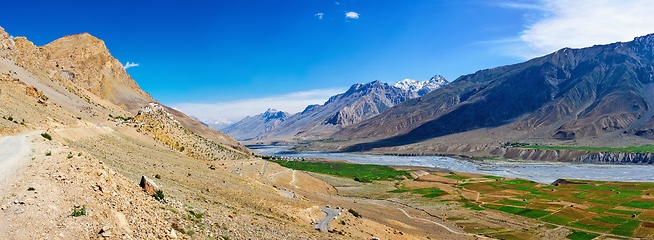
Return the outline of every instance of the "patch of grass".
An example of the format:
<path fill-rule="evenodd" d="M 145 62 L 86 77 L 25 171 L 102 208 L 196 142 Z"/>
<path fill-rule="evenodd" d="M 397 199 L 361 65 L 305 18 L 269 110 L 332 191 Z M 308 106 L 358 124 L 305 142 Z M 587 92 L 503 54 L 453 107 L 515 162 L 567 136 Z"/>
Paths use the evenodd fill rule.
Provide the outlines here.
<path fill-rule="evenodd" d="M 566 238 L 574 240 L 590 240 L 595 238 L 599 236 L 598 234 L 588 233 L 587 232 L 573 231 L 574 232 L 566 236 Z"/>
<path fill-rule="evenodd" d="M 161 190 L 159 190 L 152 195 L 157 201 L 163 201 L 165 197 L 163 191 Z"/>
<path fill-rule="evenodd" d="M 633 200 L 633 201 L 628 202 L 620 204 L 622 206 L 637 208 L 646 209 L 653 209 L 654 207 L 654 202 L 650 202 Z"/>
<path fill-rule="evenodd" d="M 446 192 L 436 187 L 431 187 L 433 188 L 426 188 L 412 189 L 411 191 L 412 193 L 421 195 L 426 198 L 433 198 L 442 196 L 447 194 Z"/>
<path fill-rule="evenodd" d="M 351 209 L 348 209 L 348 212 L 352 214 L 354 216 L 358 218 L 359 218 L 363 217 L 357 212 L 353 209 L 349 208 Z"/>
<path fill-rule="evenodd" d="M 86 210 L 85 205 L 81 207 L 74 207 L 71 216 L 75 217 L 84 216 L 86 215 Z"/>
<path fill-rule="evenodd" d="M 350 178 L 360 182 L 371 182 L 374 180 L 394 180 L 401 176 L 410 177 L 409 172 L 402 170 L 396 170 L 387 166 L 367 164 L 355 164 L 335 162 L 318 162 L 298 161 L 270 160 L 285 167 L 297 170 L 333 175 L 334 176 Z"/>
<path fill-rule="evenodd" d="M 41 136 L 46 139 L 48 140 L 52 140 L 51 134 L 50 136 L 47 132 L 43 132 L 45 133 L 41 133 Z"/>
<path fill-rule="evenodd" d="M 199 219 L 203 218 L 203 214 L 199 212 L 196 213 L 196 212 L 192 210 L 188 210 L 188 212 L 191 216 L 196 218 Z"/>
<path fill-rule="evenodd" d="M 628 221 L 614 228 L 610 233 L 625 236 L 632 236 L 635 230 L 639 227 L 641 222 L 636 220 L 628 220 Z"/>
<path fill-rule="evenodd" d="M 452 174 L 448 175 L 444 176 L 444 177 L 457 180 L 462 180 L 469 179 L 469 177 L 467 177 L 455 174 Z"/>
<path fill-rule="evenodd" d="M 531 218 L 538 218 L 546 216 L 550 214 L 550 212 L 541 210 L 532 209 L 526 208 L 528 209 L 524 209 L 524 210 L 517 213 L 515 214 Z"/>
<path fill-rule="evenodd" d="M 501 183 L 511 185 L 515 185 L 527 183 L 535 183 L 529 180 L 521 179 L 512 179 L 510 180 L 501 181 Z"/>
<path fill-rule="evenodd" d="M 508 205 L 521 206 L 525 206 L 529 203 L 522 201 L 518 201 L 505 198 L 501 200 L 496 203 Z"/>
<path fill-rule="evenodd" d="M 606 211 L 609 212 L 621 214 L 631 215 L 635 214 L 637 215 L 641 213 L 641 212 L 636 211 L 624 210 L 611 209 Z"/>
<path fill-rule="evenodd" d="M 586 224 L 578 222 L 574 222 L 568 225 L 574 227 L 591 231 L 600 232 L 606 232 L 608 229 L 603 228 L 598 226 Z"/>
<path fill-rule="evenodd" d="M 612 224 L 621 224 L 629 220 L 624 218 L 612 216 L 603 216 L 601 217 L 593 218 L 593 220 L 607 223 Z"/>
<path fill-rule="evenodd" d="M 543 221 L 556 224 L 565 225 L 574 220 L 572 219 L 555 215 L 551 215 L 541 218 L 542 222 Z"/>
<path fill-rule="evenodd" d="M 503 206 L 498 209 L 498 210 L 509 213 L 513 214 L 517 214 L 517 213 L 522 211 L 526 209 L 524 208 L 520 208 L 509 206 Z"/>
<path fill-rule="evenodd" d="M 611 190 L 617 188 L 614 186 L 599 185 L 583 184 L 579 184 L 581 185 L 577 185 L 575 188 L 579 189 L 592 190 Z"/>
<path fill-rule="evenodd" d="M 478 205 L 466 203 L 466 204 L 462 207 L 467 208 L 478 211 L 484 210 L 486 208 L 481 207 Z"/>
<path fill-rule="evenodd" d="M 396 190 L 391 190 L 387 192 L 394 193 L 401 193 L 410 192 L 410 190 L 408 189 L 394 189 Z"/>
<path fill-rule="evenodd" d="M 482 176 L 482 178 L 494 179 L 498 180 L 496 179 L 503 179 L 504 177 L 497 176 L 487 175 L 486 176 Z"/>

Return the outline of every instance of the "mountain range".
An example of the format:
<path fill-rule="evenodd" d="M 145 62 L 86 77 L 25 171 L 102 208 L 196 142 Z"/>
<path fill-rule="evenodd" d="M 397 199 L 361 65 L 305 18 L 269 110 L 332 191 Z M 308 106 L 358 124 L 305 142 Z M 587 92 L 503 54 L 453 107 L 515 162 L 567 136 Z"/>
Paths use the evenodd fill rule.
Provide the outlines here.
<path fill-rule="evenodd" d="M 374 117 L 340 130 L 330 137 L 337 139 L 364 142 L 347 146 L 341 150 L 352 151 L 368 151 L 372 150 L 393 151 L 400 149 L 421 153 L 432 153 L 491 152 L 500 148 L 499 142 L 516 141 L 540 144 L 583 144 L 618 146 L 647 143 L 654 138 L 654 35 L 648 35 L 629 41 L 578 49 L 564 48 L 548 55 L 517 64 L 482 70 L 458 78 L 451 83 L 422 97 L 404 102 Z"/>
<path fill-rule="evenodd" d="M 400 103 L 410 99 L 422 96 L 449 83 L 444 77 L 437 75 L 426 81 L 419 81 L 407 79 L 392 85 L 378 81 L 354 84 L 346 92 L 331 97 L 322 105 L 309 105 L 302 112 L 291 115 L 287 113 L 270 109 L 264 113 L 252 117 L 248 117 L 222 130 L 227 134 L 239 140 L 245 141 L 254 140 L 276 140 L 289 141 L 294 140 L 322 139 L 327 138 L 344 127 L 357 123 L 375 116 Z"/>

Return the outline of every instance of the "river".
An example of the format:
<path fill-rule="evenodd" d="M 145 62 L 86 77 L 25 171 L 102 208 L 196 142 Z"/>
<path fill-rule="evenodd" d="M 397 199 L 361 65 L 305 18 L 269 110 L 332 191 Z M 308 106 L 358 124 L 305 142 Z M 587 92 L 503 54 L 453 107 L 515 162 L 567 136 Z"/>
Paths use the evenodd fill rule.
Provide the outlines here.
<path fill-rule="evenodd" d="M 448 169 L 454 171 L 493 175 L 506 177 L 527 179 L 542 183 L 548 184 L 560 178 L 607 181 L 636 182 L 654 182 L 654 165 L 625 165 L 591 164 L 549 162 L 515 161 L 485 160 L 481 161 L 465 160 L 448 157 L 436 156 L 406 156 L 372 155 L 348 153 L 314 152 L 283 152 L 291 147 L 281 146 L 248 146 L 253 150 L 266 155 L 284 156 L 300 158 L 321 158 L 339 160 L 345 160 L 352 163 L 406 166 L 434 167 Z"/>

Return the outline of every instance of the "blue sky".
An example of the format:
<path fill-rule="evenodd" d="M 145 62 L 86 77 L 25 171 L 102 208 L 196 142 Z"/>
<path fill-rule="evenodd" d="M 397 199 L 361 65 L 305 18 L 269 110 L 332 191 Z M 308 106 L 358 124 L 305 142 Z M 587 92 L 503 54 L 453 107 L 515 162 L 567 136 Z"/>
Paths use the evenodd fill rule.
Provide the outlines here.
<path fill-rule="evenodd" d="M 637 36 L 654 32 L 654 20 L 649 10 L 654 9 L 652 1 L 563 0 L 503 1 L 469 0 L 446 1 L 430 0 L 308 0 L 286 1 L 263 0 L 215 1 L 126 1 L 37 1 L 3 2 L 3 12 L 0 16 L 0 25 L 13 36 L 25 36 L 39 46 L 62 36 L 87 32 L 105 41 L 111 53 L 123 63 L 129 62 L 139 64 L 126 70 L 140 86 L 161 102 L 207 121 L 222 118 L 234 121 L 272 108 L 292 112 L 301 111 L 307 104 L 324 102 L 330 96 L 347 89 L 351 84 L 376 80 L 392 83 L 407 78 L 421 81 L 439 73 L 450 80 L 482 69 L 520 62 L 565 47 L 582 47 L 618 41 L 628 41 Z"/>

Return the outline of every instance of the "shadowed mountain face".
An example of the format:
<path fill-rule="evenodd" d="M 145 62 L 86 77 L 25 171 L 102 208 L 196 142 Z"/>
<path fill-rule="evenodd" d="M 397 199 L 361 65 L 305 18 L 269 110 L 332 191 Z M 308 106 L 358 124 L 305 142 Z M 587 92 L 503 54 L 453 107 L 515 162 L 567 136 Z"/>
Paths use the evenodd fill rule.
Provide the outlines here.
<path fill-rule="evenodd" d="M 624 132 L 646 136 L 653 135 L 652 110 L 654 88 L 652 81 L 654 74 L 654 35 L 647 35 L 626 43 L 617 43 L 580 49 L 562 49 L 554 53 L 522 63 L 479 71 L 473 74 L 463 76 L 444 87 L 420 98 L 409 100 L 375 117 L 344 129 L 332 135 L 338 139 L 383 139 L 376 142 L 352 146 L 349 150 L 365 150 L 377 147 L 404 145 L 442 136 L 483 128 L 491 128 L 509 124 L 509 131 L 522 132 L 551 131 L 544 135 L 549 139 L 568 140 L 600 136 L 613 132 Z"/>
<path fill-rule="evenodd" d="M 223 130 L 228 134 L 241 140 L 274 140 L 307 139 L 324 139 L 342 128 L 370 118 L 377 115 L 406 100 L 423 95 L 448 83 L 442 76 L 436 76 L 426 81 L 405 80 L 392 85 L 378 81 L 363 84 L 359 83 L 351 86 L 349 90 L 344 93 L 333 96 L 323 105 L 310 105 L 302 112 L 289 116 L 285 113 L 281 115 L 274 115 L 268 112 L 252 117 L 248 117 Z M 276 120 L 270 122 L 270 117 Z"/>

